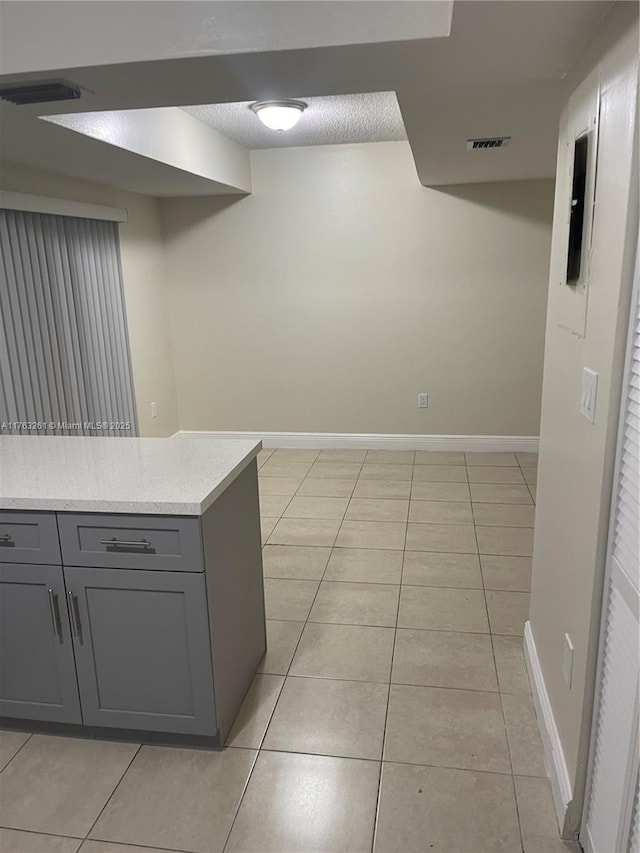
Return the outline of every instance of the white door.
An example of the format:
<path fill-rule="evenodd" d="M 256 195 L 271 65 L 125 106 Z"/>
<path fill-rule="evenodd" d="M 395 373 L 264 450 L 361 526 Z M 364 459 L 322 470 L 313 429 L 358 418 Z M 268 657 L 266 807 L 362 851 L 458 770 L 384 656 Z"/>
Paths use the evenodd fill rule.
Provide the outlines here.
<path fill-rule="evenodd" d="M 639 684 L 640 662 L 640 284 L 637 258 L 619 433 L 609 549 L 605 583 L 593 730 L 585 813 L 580 839 L 586 853 L 640 853 L 640 817 L 638 813 L 639 743 L 638 729 L 640 716 Z"/>

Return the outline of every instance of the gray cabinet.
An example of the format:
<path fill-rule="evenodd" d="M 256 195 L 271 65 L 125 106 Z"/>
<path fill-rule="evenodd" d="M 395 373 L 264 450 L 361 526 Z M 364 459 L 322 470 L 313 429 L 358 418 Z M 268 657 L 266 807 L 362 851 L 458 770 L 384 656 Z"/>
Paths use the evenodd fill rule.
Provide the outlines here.
<path fill-rule="evenodd" d="M 75 665 L 66 604 L 62 570 L 60 566 L 3 563 L 0 567 L 0 713 L 5 717 L 57 722 L 78 723 L 82 721 L 77 687 Z"/>
<path fill-rule="evenodd" d="M 115 569 L 64 568 L 84 725 L 214 736 L 217 731 L 204 574 L 196 573 Z"/>
<path fill-rule="evenodd" d="M 201 517 L 92 513 L 0 512 L 0 591 L 0 714 L 8 726 L 20 719 L 79 724 L 100 733 L 153 732 L 158 740 L 184 742 L 205 737 L 207 743 L 224 743 L 266 648 L 256 460 L 232 481 Z M 17 554 L 13 562 L 6 560 L 9 553 Z"/>

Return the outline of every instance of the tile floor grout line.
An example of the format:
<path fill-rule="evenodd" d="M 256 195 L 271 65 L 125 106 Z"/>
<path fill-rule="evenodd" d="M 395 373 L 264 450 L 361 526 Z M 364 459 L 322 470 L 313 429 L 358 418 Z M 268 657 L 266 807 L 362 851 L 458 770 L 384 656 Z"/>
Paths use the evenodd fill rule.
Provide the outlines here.
<path fill-rule="evenodd" d="M 486 592 L 487 592 L 485 583 L 479 544 L 477 537 L 477 527 L 474 512 L 474 532 L 477 544 L 483 584 L 483 595 L 485 603 L 485 607 L 490 633 L 491 649 L 497 686 L 499 690 L 498 694 L 503 725 L 504 734 L 509 760 L 511 784 L 518 828 L 520 843 L 521 853 L 524 853 L 524 845 L 519 811 L 513 773 L 513 765 L 504 709 L 498 674 L 498 670 L 493 639 Z"/>
<path fill-rule="evenodd" d="M 330 583 L 357 584 L 391 586 L 400 586 L 425 589 L 456 589 L 477 590 L 484 589 L 497 592 L 521 592 L 529 594 L 530 590 L 493 586 L 488 586 L 484 583 L 479 586 L 472 586 L 464 585 L 450 586 L 442 584 L 397 583 L 379 580 L 371 581 L 343 579 L 336 580 L 332 579 L 327 580 L 323 582 Z M 265 580 L 288 580 L 297 581 L 320 582 L 319 578 L 303 578 L 286 575 L 265 575 Z M 416 552 L 409 550 L 408 553 L 440 554 L 444 556 L 454 555 L 465 556 L 476 556 L 466 552 Z M 499 556 L 531 559 L 523 555 L 497 555 L 483 554 L 477 556 Z M 333 551 L 338 550 L 385 550 L 383 549 L 344 549 L 327 546 L 323 546 Z M 390 553 L 405 553 L 398 550 L 391 550 Z M 269 546 L 273 547 L 297 547 L 295 546 Z M 278 620 L 282 621 L 303 621 L 301 620 Z M 299 546 L 303 547 L 313 547 L 311 546 Z"/>
<path fill-rule="evenodd" d="M 511 770 L 511 778 L 514 801 L 520 836 L 520 840 L 521 848 L 524 853 L 524 842 L 520 817 L 520 813 L 515 782 L 515 775 L 514 771 L 512 753 L 507 726 L 503 700 L 502 699 L 502 694 L 500 694 L 500 705 L 502 714 L 510 766 Z"/>
<path fill-rule="evenodd" d="M 120 846 L 124 848 L 141 849 L 149 850 L 152 853 L 155 851 L 166 851 L 166 853 L 194 853 L 183 848 L 168 848 L 156 845 L 140 844 L 133 844 L 129 842 L 111 842 L 104 839 L 93 839 L 85 838 L 81 840 L 81 844 L 76 853 L 82 853 L 85 844 L 94 842 L 103 843 Z"/>
<path fill-rule="evenodd" d="M 463 687 L 439 684 L 402 681 L 386 681 L 375 679 L 358 678 L 330 675 L 332 676 L 290 673 L 285 676 L 281 673 L 260 672 L 255 674 L 302 680 L 333 681 L 361 684 L 369 684 L 386 685 L 390 683 L 393 686 L 413 688 L 426 688 L 430 690 L 442 690 L 462 692 L 481 693 L 504 696 L 523 696 L 530 697 L 530 694 L 519 691 L 482 688 L 474 687 Z M 238 744 L 225 744 L 223 748 L 233 748 L 254 750 L 259 748 L 254 746 L 246 746 Z M 412 629 L 398 628 L 397 631 L 428 631 L 432 629 Z M 490 638 L 494 635 L 482 634 L 476 634 L 475 636 Z M 322 624 L 343 626 L 338 623 L 308 623 L 312 624 Z M 348 626 L 349 627 L 379 627 L 377 626 L 358 626 Z M 395 630 L 390 627 L 385 627 L 381 630 Z M 439 632 L 443 633 L 466 633 L 464 632 Z"/>
<path fill-rule="evenodd" d="M 366 462 L 366 453 L 360 465 L 360 468 L 357 474 L 356 479 L 356 484 L 349 499 L 345 513 L 339 525 L 337 533 L 335 538 L 333 544 L 332 548 L 335 548 L 339 537 L 349 508 L 353 499 L 353 492 L 357 486 L 358 481 L 359 482 L 362 471 Z M 326 574 L 326 567 L 325 572 Z"/>
<path fill-rule="evenodd" d="M 491 620 L 490 620 L 484 575 L 482 568 L 482 555 L 480 553 L 480 549 L 477 534 L 476 526 L 474 523 L 474 534 L 478 551 L 478 558 L 483 586 L 482 585 L 483 598 L 485 605 L 485 611 L 489 632 L 489 636 L 492 637 Z M 499 686 L 497 666 L 493 644 L 493 640 L 491 638 L 491 646 L 496 682 Z"/>
<path fill-rule="evenodd" d="M 331 555 L 333 551 L 333 546 L 331 546 L 328 558 L 321 577 L 309 608 L 304 623 L 285 673 L 272 710 L 261 737 L 256 752 L 256 756 L 237 806 L 232 823 L 224 843 L 222 853 L 226 850 L 247 791 L 261 752 L 275 750 L 263 750 L 263 745 L 287 681 L 294 660 L 306 627 L 309 621 L 309 616 L 319 592 L 322 581 L 326 572 Z M 232 746 L 228 747 L 224 744 L 223 748 L 235 748 Z M 301 620 L 287 620 L 290 621 L 303 621 Z"/>
<path fill-rule="evenodd" d="M 535 508 L 536 504 L 536 499 L 533 494 L 531 490 L 531 485 L 537 485 L 537 471 L 536 474 L 536 484 L 530 484 L 527 480 L 525 475 L 524 468 L 520 462 L 516 454 L 516 459 L 522 475 Z M 536 490 L 536 497 L 537 495 L 537 488 Z M 533 467 L 532 465 L 527 467 Z M 537 462 L 536 467 L 537 469 Z"/>
<path fill-rule="evenodd" d="M 428 502 L 445 503 L 452 502 L 461 503 L 504 504 L 528 506 L 533 503 L 533 498 L 530 494 L 529 500 L 525 502 L 519 501 L 515 502 L 503 499 L 491 500 L 484 500 L 471 497 L 470 486 L 528 486 L 527 482 L 521 483 L 510 483 L 489 481 L 483 482 L 440 480 L 386 480 L 359 478 L 353 481 L 352 495 L 348 496 L 361 500 L 407 500 L 415 502 Z M 452 485 L 467 486 L 469 498 L 417 498 L 412 495 L 414 485 L 420 486 L 425 485 L 445 486 Z M 359 483 L 376 484 L 387 484 L 392 482 L 410 486 L 409 497 L 396 497 L 385 495 L 375 496 L 367 495 L 363 496 L 354 494 Z M 348 497 L 344 495 L 318 495 L 310 494 L 298 495 L 299 490 L 307 478 L 322 482 L 352 482 L 352 477 L 330 477 L 320 478 L 306 475 L 294 489 L 292 496 L 309 497 Z M 263 480 L 281 480 L 288 479 L 288 476 L 275 477 L 267 475 L 259 474 L 259 478 Z M 266 497 L 286 497 L 287 493 L 282 494 L 264 495 Z"/>
<path fill-rule="evenodd" d="M 353 494 L 357 486 L 366 458 L 365 454 L 360 470 L 343 516 L 341 520 L 322 575 L 319 582 L 297 643 L 290 661 L 284 681 L 261 742 L 261 749 L 281 695 L 288 678 L 306 676 L 290 676 L 290 671 L 307 626 L 310 622 L 310 616 L 325 577 L 331 557 L 334 551 L 347 514 L 353 500 Z M 402 579 L 402 570 L 401 572 L 401 582 L 398 586 L 398 599 L 396 607 L 396 617 L 394 629 L 394 637 L 392 655 L 387 688 L 387 698 L 385 710 L 385 720 L 383 726 L 376 803 L 372 831 L 371 850 L 375 842 L 375 837 L 382 776 L 382 766 L 391 688 L 391 678 L 395 648 Z M 403 565 L 408 525 L 408 505 L 407 508 L 407 519 L 404 523 L 403 558 Z M 314 624 L 337 624 L 335 623 L 310 623 Z"/>
<path fill-rule="evenodd" d="M 35 830 L 10 826 L 4 824 L 0 824 L 0 829 L 5 829 L 17 832 L 22 832 L 37 835 L 43 835 L 56 838 L 65 838 L 78 841 L 82 843 L 86 840 L 83 836 L 68 835 L 61 835 L 58 833 L 54 833 L 44 830 Z"/>
<path fill-rule="evenodd" d="M 234 828 L 261 753 L 264 741 L 286 683 L 290 668 L 296 653 L 306 626 L 311 607 L 308 612 L 285 673 L 277 673 L 283 678 L 272 709 L 257 747 L 235 747 L 231 745 L 223 744 L 221 749 L 230 749 L 239 748 L 255 750 L 255 757 L 241 794 L 228 832 L 223 846 L 222 853 L 226 850 Z M 287 508 L 297 495 L 304 482 L 308 478 L 311 469 L 319 457 L 319 452 L 306 474 L 303 477 L 291 496 L 287 504 Z M 262 544 L 261 553 L 269 545 L 269 541 L 273 531 L 283 516 L 282 514 L 273 529 Z M 319 582 L 312 603 L 312 607 L 320 587 Z M 294 547 L 328 547 L 326 546 L 290 546 Z M 275 621 L 293 621 L 298 622 L 303 620 L 271 620 Z M 329 558 L 333 549 L 331 545 L 329 553 Z M 262 671 L 261 675 L 271 675 Z M 274 547 L 284 547 L 279 544 Z M 263 584 L 265 578 L 263 573 Z M 326 564 L 323 575 L 326 569 Z"/>
<path fill-rule="evenodd" d="M 23 734 L 27 734 L 27 738 L 20 746 L 17 750 L 5 764 L 0 771 L 0 777 L 4 772 L 14 760 L 17 756 L 24 748 L 34 735 L 34 732 L 23 732 Z"/>
<path fill-rule="evenodd" d="M 292 665 L 306 627 L 309 622 L 309 617 L 314 604 L 319 593 L 323 578 L 326 572 L 333 548 L 331 545 L 329 556 L 326 563 L 321 577 L 308 610 L 305 620 L 279 620 L 282 621 L 303 621 L 303 626 L 297 642 L 283 678 L 283 682 L 280 689 L 276 700 L 258 747 L 258 751 L 261 750 L 269 727 L 274 716 L 277 705 L 285 686 Z"/>
<path fill-rule="evenodd" d="M 396 647 L 400 608 L 404 571 L 404 563 L 405 557 L 408 526 L 408 518 L 405 524 L 404 547 L 402 553 L 402 564 L 394 630 L 392 652 L 389 673 L 389 679 L 385 712 L 385 716 L 383 725 L 379 775 L 371 845 L 371 851 L 374 853 L 377 837 L 382 792 L 383 772 L 383 765 L 385 753 L 387 734 L 387 729 L 389 718 L 390 702 Z"/>
<path fill-rule="evenodd" d="M 285 674 L 285 681 L 290 675 L 290 670 L 301 642 L 305 630 L 310 620 L 310 615 L 318 595 L 330 561 L 335 546 L 331 546 L 327 560 L 321 576 L 318 582 L 318 586 L 310 605 L 298 639 Z M 325 624 L 323 623 L 312 623 L 313 624 Z"/>
<path fill-rule="evenodd" d="M 282 518 L 284 517 L 284 513 L 297 494 L 302 484 L 308 475 L 308 471 L 302 479 L 302 480 L 289 499 L 283 511 L 278 518 L 274 527 L 266 538 L 265 542 L 261 544 L 262 549 L 267 544 L 272 534 Z M 261 515 L 260 508 L 260 488 L 259 490 L 260 476 L 258 472 L 258 484 L 259 506 L 259 515 Z M 276 452 L 275 450 L 274 453 L 268 458 L 273 458 Z M 276 497 L 274 496 L 265 496 L 266 497 Z M 260 522 L 262 519 L 260 516 Z"/>
<path fill-rule="evenodd" d="M 1 826 L 0 828 L 16 832 L 35 835 L 42 835 L 53 838 L 76 841 L 81 842 L 78 847 L 76 853 L 82 853 L 85 844 L 97 841 L 101 843 L 104 839 L 91 839 L 70 835 L 61 835 L 39 830 L 21 829 L 5 826 Z M 134 844 L 118 841 L 120 842 L 104 842 L 110 844 L 116 844 L 124 848 L 148 849 L 151 850 L 166 851 L 166 853 L 190 853 L 190 851 L 181 849 L 160 847 L 156 845 L 152 846 L 145 844 Z"/>
<path fill-rule="evenodd" d="M 489 770 L 455 764 L 432 764 L 427 761 L 405 761 L 374 758 L 366 758 L 349 755 L 339 755 L 334 752 L 309 752 L 299 749 L 290 749 L 266 747 L 259 752 L 274 753 L 281 755 L 301 755 L 316 756 L 320 758 L 338 758 L 342 761 L 365 761 L 371 764 L 400 764 L 404 767 L 438 767 L 444 770 L 460 770 L 466 773 L 484 773 L 494 776 L 516 777 L 526 779 L 543 779 L 548 782 L 548 776 L 535 776 L 525 773 L 513 773 L 509 770 Z M 224 749 L 240 749 L 249 750 L 249 747 L 229 746 Z M 87 839 L 90 841 L 98 839 Z"/>
<path fill-rule="evenodd" d="M 402 562 L 395 621 L 392 651 L 389 673 L 389 678 L 383 727 L 378 782 L 371 839 L 371 851 L 374 853 L 377 838 L 382 791 L 383 777 L 383 765 L 385 752 L 389 714 L 392 682 L 399 617 L 406 548 L 410 502 L 407 506 L 407 516 L 404 523 L 404 536 L 402 554 Z M 412 469 L 412 483 L 413 481 L 413 467 Z M 415 452 L 413 458 L 415 463 Z"/>
<path fill-rule="evenodd" d="M 450 629 L 412 627 L 400 626 L 400 630 L 428 631 L 432 631 L 440 633 L 460 633 L 481 636 L 489 636 L 487 635 L 517 638 L 522 638 L 522 634 L 495 632 L 488 631 L 486 632 L 457 629 L 453 631 Z M 340 625 L 354 627 L 393 628 L 393 625 L 385 624 L 357 623 L 351 622 L 335 622 L 323 621 L 316 619 L 307 619 L 310 624 Z M 297 623 L 304 622 L 307 620 L 299 619 L 280 619 L 271 619 L 267 621 L 279 621 Z M 262 673 L 265 674 L 277 674 L 282 675 L 282 673 Z M 342 583 L 338 582 L 328 581 L 327 583 Z M 312 583 L 320 583 L 316 581 L 308 581 Z M 476 591 L 482 591 L 479 587 Z M 452 588 L 455 589 L 465 589 L 463 588 Z M 387 584 L 383 586 L 391 586 Z"/>
<path fill-rule="evenodd" d="M 371 853 L 375 853 L 375 849 L 379 814 L 381 794 L 383 770 L 383 751 L 379 763 L 379 768 L 376 795 L 376 801 L 373 819 L 373 825 L 371 829 L 371 841 L 369 849 L 370 849 Z M 389 698 L 387 698 L 387 713 L 388 711 L 388 706 Z M 383 750 L 384 748 L 384 733 L 383 735 Z M 385 730 L 386 728 L 386 716 L 385 718 Z"/>
<path fill-rule="evenodd" d="M 382 764 L 399 764 L 405 766 L 437 767 L 445 769 L 457 770 L 501 776 L 512 776 L 516 778 L 539 779 L 549 782 L 548 775 L 537 775 L 525 772 L 512 773 L 511 770 L 505 771 L 481 769 L 442 764 L 431 764 L 427 762 L 414 762 L 398 760 L 385 760 L 383 757 Z M 299 750 L 289 750 L 282 748 L 265 747 L 260 752 L 270 753 L 315 756 L 330 758 L 339 758 L 344 760 L 361 761 L 376 764 L 380 763 L 379 758 L 357 757 L 346 755 L 337 755 L 333 753 L 307 752 Z M 224 749 L 256 752 L 256 747 L 230 745 Z M 522 694 L 505 694 L 509 695 L 524 695 Z M 14 827 L 2 827 L 11 829 Z"/>
<path fill-rule="evenodd" d="M 511 784 L 518 828 L 520 843 L 521 853 L 524 853 L 524 849 L 522 831 L 513 774 L 513 765 L 510 744 L 501 692 L 498 692 L 504 734 L 511 773 Z M 488 603 L 484 581 L 484 575 L 482 571 L 482 561 L 480 557 L 481 570 L 483 581 L 483 594 L 491 641 L 491 649 L 496 679 L 499 688 L 498 670 L 493 639 L 493 634 L 491 630 L 491 621 L 489 615 Z M 477 530 L 474 522 L 474 532 L 477 540 Z M 478 553 L 480 553 L 479 542 L 478 544 Z"/>
<path fill-rule="evenodd" d="M 254 759 L 246 779 L 234 813 L 232 821 L 224 841 L 221 852 L 222 853 L 226 850 L 228 844 L 234 827 L 252 777 L 260 754 L 260 749 L 256 749 L 255 752 Z M 237 747 L 228 747 L 223 745 L 221 749 L 228 749 L 239 748 Z M 247 747 L 246 749 L 251 749 Z"/>
<path fill-rule="evenodd" d="M 493 695 L 500 693 L 507 695 L 525 695 L 508 691 L 491 690 L 486 688 L 458 687 L 440 684 L 423 683 L 400 681 L 384 681 L 377 679 L 351 678 L 347 678 L 343 676 L 333 676 L 298 674 L 290 674 L 286 677 L 293 679 L 301 679 L 321 681 L 338 681 L 350 683 L 388 685 L 404 687 L 426 688 L 430 690 L 445 690 L 462 692 L 481 693 L 489 693 Z M 398 631 L 414 629 L 404 629 L 400 628 L 396 629 L 389 628 L 384 630 L 394 630 Z M 477 635 L 480 636 L 489 637 L 489 635 Z M 392 667 L 393 665 L 393 654 L 392 656 Z M 369 627 L 367 626 L 357 626 L 360 627 Z"/>
<path fill-rule="evenodd" d="M 287 755 L 294 755 L 315 756 L 325 758 L 336 758 L 349 761 L 367 762 L 371 764 L 396 764 L 409 767 L 430 767 L 504 777 L 510 777 L 515 776 L 519 778 L 536 779 L 543 779 L 548 782 L 548 776 L 536 776 L 522 773 L 512 774 L 511 770 L 505 771 L 481 769 L 466 766 L 443 764 L 434 764 L 427 762 L 415 762 L 396 760 L 391 760 L 372 758 L 355 757 L 351 755 L 340 755 L 333 753 L 307 752 L 299 750 L 289 750 L 282 748 L 264 748 L 259 752 Z M 228 747 L 228 749 L 250 749 L 247 747 Z"/>
<path fill-rule="evenodd" d="M 97 816 L 91 825 L 87 833 L 85 834 L 84 839 L 86 841 L 110 802 L 136 758 L 140 752 L 144 744 L 140 743 L 134 753 L 103 806 L 100 810 Z"/>
<path fill-rule="evenodd" d="M 515 777 L 513 773 L 513 767 L 512 769 L 511 779 L 514 802 L 518 824 L 518 830 L 519 832 L 521 849 L 522 853 L 525 853 L 524 840 L 520 815 L 520 811 L 518 802 L 517 791 L 515 781 Z"/>
<path fill-rule="evenodd" d="M 435 764 L 423 761 L 419 762 L 414 762 L 398 760 L 387 760 L 383 758 L 381 763 L 396 764 L 411 767 L 417 766 L 466 771 L 476 773 L 500 776 L 512 776 L 520 778 L 549 780 L 546 775 L 537 775 L 524 772 L 512 773 L 511 770 L 507 771 L 480 769 L 447 764 Z M 259 752 L 274 753 L 286 755 L 304 755 L 367 762 L 373 764 L 379 764 L 381 759 L 331 753 L 313 752 L 306 752 L 302 750 L 289 750 L 281 748 L 262 748 L 258 750 L 254 747 L 229 745 L 224 747 L 225 750 L 239 750 L 256 753 L 256 761 Z M 11 826 L 3 824 L 1 828 L 33 834 L 40 834 L 55 837 L 71 838 L 80 841 L 108 841 L 108 839 L 102 839 L 68 835 L 63 835 L 42 830 L 34 830 Z M 145 843 L 116 841 L 109 843 L 133 846 L 151 846 Z M 141 744 L 141 746 L 154 746 L 158 748 L 172 750 L 176 747 L 157 744 Z M 173 848 L 159 848 L 169 850 L 173 853 L 180 853 L 179 849 Z M 206 750 L 215 756 L 219 751 Z M 179 747 L 186 749 L 194 749 L 191 747 Z"/>
<path fill-rule="evenodd" d="M 265 542 L 261 549 L 262 550 L 268 545 L 287 548 L 329 548 L 338 550 L 385 551 L 400 553 L 405 550 L 410 553 L 427 554 L 471 554 L 481 556 L 525 557 L 531 559 L 531 554 L 495 554 L 483 552 L 471 551 L 466 552 L 462 551 L 435 551 L 412 548 L 401 549 L 399 548 L 382 548 L 378 547 L 370 548 L 361 545 L 353 547 L 349 546 L 331 545 L 319 545 L 284 543 L 271 543 Z M 535 529 L 530 527 L 516 529 Z M 401 524 L 404 522 L 391 522 Z M 462 525 L 465 526 L 476 526 L 474 525 Z M 377 522 L 366 522 L 374 524 Z M 408 524 L 417 522 L 407 522 Z M 501 525 L 495 525 L 496 528 Z M 306 520 L 314 520 L 312 519 L 303 519 Z"/>

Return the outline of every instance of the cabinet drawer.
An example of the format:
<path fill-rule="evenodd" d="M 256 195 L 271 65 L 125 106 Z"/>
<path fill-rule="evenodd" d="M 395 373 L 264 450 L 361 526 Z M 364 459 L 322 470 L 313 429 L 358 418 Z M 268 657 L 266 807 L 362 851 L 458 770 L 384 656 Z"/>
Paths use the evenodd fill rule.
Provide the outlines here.
<path fill-rule="evenodd" d="M 77 566 L 196 572 L 204 571 L 199 518 L 189 517 L 115 515 L 58 513 L 58 521 L 64 566 Z"/>
<path fill-rule="evenodd" d="M 20 512 L 3 509 L 0 513 L 0 562 L 60 565 L 61 559 L 55 513 L 37 512 Z"/>

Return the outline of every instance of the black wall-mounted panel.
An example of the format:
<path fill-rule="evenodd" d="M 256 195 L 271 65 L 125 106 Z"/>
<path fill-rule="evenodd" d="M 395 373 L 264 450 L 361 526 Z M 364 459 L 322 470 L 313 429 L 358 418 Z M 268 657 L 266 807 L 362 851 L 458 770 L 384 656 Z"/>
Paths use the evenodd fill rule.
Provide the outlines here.
<path fill-rule="evenodd" d="M 587 178 L 588 150 L 588 134 L 584 134 L 575 140 L 570 221 L 566 284 L 576 285 L 581 273 L 585 207 L 585 201 Z"/>

